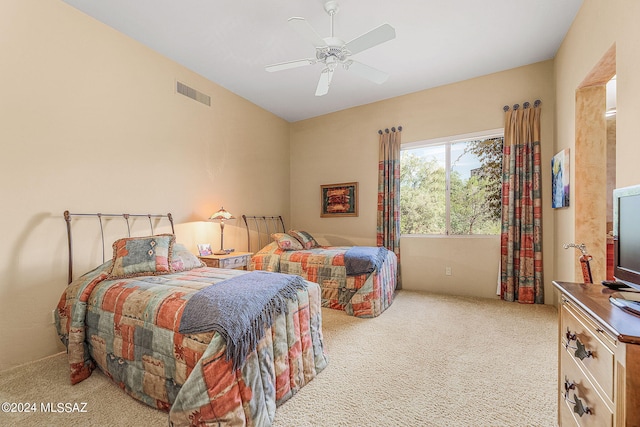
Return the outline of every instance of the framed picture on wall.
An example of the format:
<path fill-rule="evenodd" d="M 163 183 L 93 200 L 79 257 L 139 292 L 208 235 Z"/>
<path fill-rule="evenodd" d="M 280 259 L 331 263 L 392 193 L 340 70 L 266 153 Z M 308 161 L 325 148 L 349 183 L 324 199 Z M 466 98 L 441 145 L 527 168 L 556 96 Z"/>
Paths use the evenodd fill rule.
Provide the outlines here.
<path fill-rule="evenodd" d="M 561 151 L 554 156 L 551 161 L 552 177 L 552 208 L 560 208 L 569 206 L 570 196 L 570 172 L 569 168 L 570 162 L 570 153 L 568 148 Z"/>
<path fill-rule="evenodd" d="M 350 182 L 337 184 L 321 185 L 321 217 L 343 217 L 358 216 L 358 182 Z"/>

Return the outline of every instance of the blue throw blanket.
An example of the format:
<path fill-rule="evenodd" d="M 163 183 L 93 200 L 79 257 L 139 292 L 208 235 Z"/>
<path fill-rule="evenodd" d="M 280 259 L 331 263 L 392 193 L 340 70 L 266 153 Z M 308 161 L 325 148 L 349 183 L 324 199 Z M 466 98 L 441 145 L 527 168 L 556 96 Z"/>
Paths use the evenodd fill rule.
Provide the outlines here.
<path fill-rule="evenodd" d="M 261 271 L 253 271 L 209 286 L 195 293 L 186 304 L 180 323 L 179 333 L 186 334 L 215 331 L 222 335 L 226 342 L 226 360 L 232 360 L 234 370 L 241 367 L 250 351 L 254 350 L 258 342 L 263 336 L 265 327 L 270 327 L 275 317 L 287 310 L 287 300 L 297 298 L 297 291 L 307 287 L 306 282 L 299 276 Z"/>
<path fill-rule="evenodd" d="M 356 275 L 370 273 L 377 269 L 379 269 L 386 258 L 388 250 L 384 247 L 374 247 L 354 246 L 345 252 L 345 267 L 347 275 Z"/>

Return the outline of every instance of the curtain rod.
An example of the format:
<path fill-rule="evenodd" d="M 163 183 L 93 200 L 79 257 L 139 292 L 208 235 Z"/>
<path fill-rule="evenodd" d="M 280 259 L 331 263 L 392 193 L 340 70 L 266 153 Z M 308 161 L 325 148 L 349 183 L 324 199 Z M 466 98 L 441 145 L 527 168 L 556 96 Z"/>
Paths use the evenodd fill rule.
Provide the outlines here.
<path fill-rule="evenodd" d="M 526 109 L 530 107 L 530 103 L 528 101 L 523 104 L 523 108 Z M 534 103 L 534 107 L 538 107 L 541 103 L 541 101 L 540 100 L 536 100 Z M 504 113 L 505 112 L 509 111 L 510 107 L 507 105 L 506 104 L 503 108 Z M 519 104 L 514 104 L 513 106 L 513 110 L 518 110 L 520 106 Z"/>
<path fill-rule="evenodd" d="M 401 132 L 402 130 L 402 126 L 398 126 L 397 131 Z M 389 128 L 386 128 L 384 131 L 385 133 L 389 133 L 390 132 Z M 391 132 L 396 132 L 396 128 L 394 127 L 392 127 L 391 130 Z M 381 135 L 383 132 L 382 130 L 378 130 L 378 133 Z"/>

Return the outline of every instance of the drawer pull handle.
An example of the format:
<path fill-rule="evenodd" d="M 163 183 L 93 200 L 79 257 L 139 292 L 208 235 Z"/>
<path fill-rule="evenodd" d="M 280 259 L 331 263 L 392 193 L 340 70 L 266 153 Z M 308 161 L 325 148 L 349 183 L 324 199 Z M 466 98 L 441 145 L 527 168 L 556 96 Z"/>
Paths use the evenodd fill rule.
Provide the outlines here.
<path fill-rule="evenodd" d="M 569 349 L 570 348 L 575 350 L 578 347 L 571 345 L 571 341 L 577 341 L 577 336 L 576 334 L 571 332 L 569 328 L 567 328 L 567 330 L 565 334 L 566 340 L 564 344 L 565 349 Z"/>
<path fill-rule="evenodd" d="M 564 389 L 565 387 L 565 399 L 567 395 L 569 391 L 570 390 L 575 390 L 576 386 L 575 382 L 569 381 L 567 377 L 565 375 Z"/>
<path fill-rule="evenodd" d="M 576 340 L 577 347 L 575 351 L 574 355 L 581 360 L 583 360 L 587 358 L 593 357 L 593 352 L 589 350 L 586 350 L 585 346 L 578 340 Z"/>
<path fill-rule="evenodd" d="M 564 388 L 565 386 L 564 400 L 572 405 L 573 405 L 573 412 L 577 414 L 581 417 L 586 414 L 589 415 L 594 413 L 591 408 L 584 405 L 582 401 L 578 398 L 574 391 L 573 402 L 569 397 L 569 390 L 575 390 L 576 386 L 575 382 L 569 381 L 565 376 L 565 381 Z"/>
<path fill-rule="evenodd" d="M 587 406 L 584 406 L 581 400 L 574 395 L 575 403 L 574 408 L 574 412 L 578 414 L 581 418 L 584 414 L 588 414 L 588 415 L 592 414 L 592 410 Z"/>
<path fill-rule="evenodd" d="M 575 333 L 571 332 L 569 328 L 567 328 L 567 332 L 565 334 L 567 341 L 565 344 L 565 348 L 569 347 L 569 343 L 572 341 L 577 340 L 577 336 Z"/>
<path fill-rule="evenodd" d="M 567 349 L 571 348 L 575 351 L 573 355 L 581 360 L 585 360 L 583 359 L 595 356 L 591 350 L 587 350 L 583 343 L 580 342 L 577 337 L 577 333 L 571 332 L 569 328 L 567 328 L 567 332 L 565 333 L 566 341 L 563 346 Z M 571 345 L 571 341 L 576 341 L 576 346 Z"/>

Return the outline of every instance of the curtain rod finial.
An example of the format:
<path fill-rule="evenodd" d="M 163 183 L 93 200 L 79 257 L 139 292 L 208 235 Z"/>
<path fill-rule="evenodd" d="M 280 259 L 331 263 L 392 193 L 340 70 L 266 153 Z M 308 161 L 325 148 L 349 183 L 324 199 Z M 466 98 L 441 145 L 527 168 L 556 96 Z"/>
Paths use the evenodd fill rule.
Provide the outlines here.
<path fill-rule="evenodd" d="M 523 107 L 525 109 L 527 109 L 531 107 L 531 103 L 527 101 L 528 102 L 524 102 Z M 538 98 L 533 104 L 534 107 L 539 107 L 541 104 L 541 102 Z M 512 108 L 508 105 L 504 105 L 503 110 L 505 112 L 507 112 Z M 519 109 L 521 105 L 517 104 L 513 104 L 513 110 L 515 111 Z"/>
<path fill-rule="evenodd" d="M 402 131 L 402 126 L 398 126 L 396 130 L 396 127 L 392 127 L 391 130 L 389 128 L 385 128 L 384 131 L 384 133 L 388 133 L 387 134 L 391 132 Z M 383 130 L 378 130 L 378 132 L 381 136 L 383 134 Z"/>

